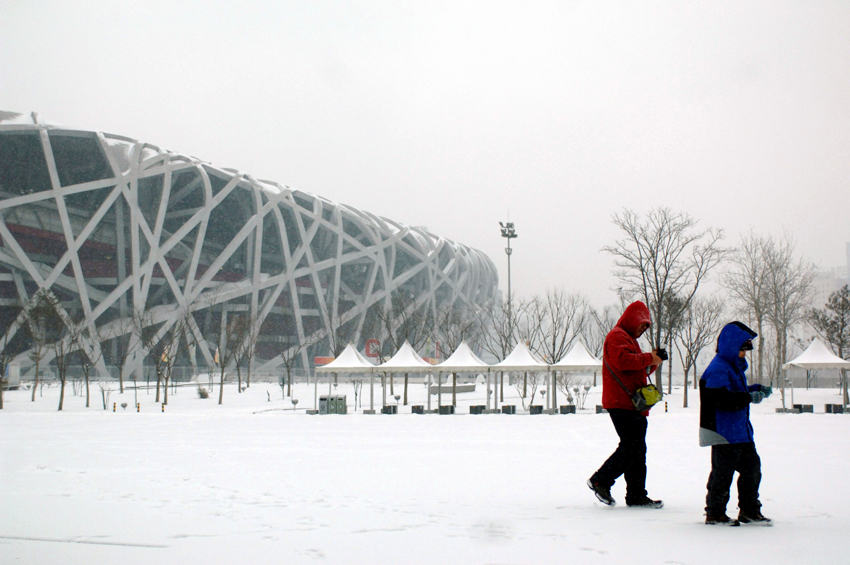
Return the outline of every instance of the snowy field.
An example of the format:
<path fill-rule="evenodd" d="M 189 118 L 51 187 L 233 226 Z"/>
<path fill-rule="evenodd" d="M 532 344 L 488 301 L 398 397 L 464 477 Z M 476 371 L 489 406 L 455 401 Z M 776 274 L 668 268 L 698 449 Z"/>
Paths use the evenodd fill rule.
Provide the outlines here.
<path fill-rule="evenodd" d="M 294 395 L 302 401 L 296 412 L 277 386 L 258 382 L 242 394 L 227 386 L 222 407 L 215 398 L 201 400 L 191 388 L 178 389 L 163 414 L 153 395 L 140 391 L 141 413 L 132 409 L 133 393 L 111 396 L 119 411 L 103 411 L 98 387 L 92 387 L 92 409 L 68 391 L 65 411 L 57 412 L 58 389 L 53 386 L 31 404 L 28 391 L 8 391 L 0 418 L 0 563 L 52 564 L 135 563 L 179 564 L 196 563 L 481 563 L 504 564 L 575 563 L 624 564 L 847 563 L 850 491 L 847 465 L 850 460 L 850 416 L 823 414 L 824 404 L 841 402 L 836 389 L 795 391 L 795 401 L 815 404 L 816 414 L 774 414 L 780 402 L 778 393 L 754 409 L 753 421 L 763 466 L 762 502 L 775 527 L 706 527 L 702 522 L 710 450 L 697 446 L 698 406 L 682 409 L 681 389 L 669 397 L 669 411 L 656 407 L 650 418 L 648 441 L 648 493 L 666 502 L 663 510 L 627 509 L 621 480 L 613 490 L 619 504 L 611 509 L 598 503 L 584 482 L 616 446 L 616 436 L 608 417 L 586 410 L 576 415 L 468 415 L 469 404 L 483 404 L 483 388 L 459 396 L 459 416 L 413 415 L 402 405 L 399 415 L 307 416 L 303 405 L 312 408 L 313 390 L 299 384 Z M 425 388 L 421 384 L 411 387 L 412 403 L 424 404 Z M 586 405 L 592 408 L 599 400 L 599 389 L 592 391 Z M 337 392 L 353 398 L 349 385 L 341 384 Z M 736 513 L 734 488 L 729 514 Z"/>

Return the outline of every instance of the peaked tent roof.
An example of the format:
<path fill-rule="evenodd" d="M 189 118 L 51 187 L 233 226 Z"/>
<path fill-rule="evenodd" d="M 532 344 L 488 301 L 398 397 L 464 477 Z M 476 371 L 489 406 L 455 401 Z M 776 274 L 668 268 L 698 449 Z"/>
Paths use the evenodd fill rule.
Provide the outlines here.
<path fill-rule="evenodd" d="M 850 369 L 850 362 L 844 360 L 833 353 L 819 339 L 815 338 L 805 351 L 796 358 L 782 366 L 784 370 L 790 366 L 808 369 Z"/>
<path fill-rule="evenodd" d="M 375 370 L 393 372 L 415 372 L 432 371 L 434 367 L 420 356 L 416 352 L 406 340 L 405 342 L 396 354 L 386 362 L 375 367 Z"/>
<path fill-rule="evenodd" d="M 541 371 L 548 370 L 548 365 L 534 356 L 527 346 L 524 342 L 519 342 L 511 353 L 500 363 L 491 366 L 491 370 L 506 371 Z"/>
<path fill-rule="evenodd" d="M 580 340 L 578 340 L 568 354 L 557 363 L 550 366 L 555 370 L 580 372 L 601 371 L 603 363 L 591 354 Z"/>
<path fill-rule="evenodd" d="M 372 372 L 375 366 L 362 356 L 353 344 L 349 343 L 340 355 L 335 359 L 329 363 L 323 366 L 316 367 L 316 372 L 346 372 L 350 373 L 367 372 Z"/>
<path fill-rule="evenodd" d="M 437 370 L 445 372 L 453 372 L 482 371 L 489 370 L 490 366 L 479 358 L 463 340 L 452 355 L 442 363 L 433 367 Z"/>

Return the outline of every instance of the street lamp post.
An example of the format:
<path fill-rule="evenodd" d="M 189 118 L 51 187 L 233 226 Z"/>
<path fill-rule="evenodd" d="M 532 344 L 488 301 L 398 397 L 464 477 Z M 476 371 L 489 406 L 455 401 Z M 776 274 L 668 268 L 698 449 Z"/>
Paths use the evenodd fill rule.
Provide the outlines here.
<path fill-rule="evenodd" d="M 505 249 L 507 256 L 508 274 L 507 281 L 508 303 L 508 328 L 511 328 L 512 321 L 511 288 L 511 272 L 510 261 L 512 252 L 510 240 L 517 237 L 513 222 L 507 222 L 505 223 L 499 222 L 501 229 L 501 236 L 507 239 L 507 246 Z"/>

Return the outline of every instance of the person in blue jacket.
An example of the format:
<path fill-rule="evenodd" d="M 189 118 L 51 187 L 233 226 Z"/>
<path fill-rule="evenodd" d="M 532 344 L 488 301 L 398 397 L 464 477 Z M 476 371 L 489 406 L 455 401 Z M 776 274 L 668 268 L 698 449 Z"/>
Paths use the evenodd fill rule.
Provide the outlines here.
<path fill-rule="evenodd" d="M 759 494 L 761 475 L 760 459 L 755 447 L 753 429 L 749 417 L 749 404 L 760 402 L 772 393 L 771 387 L 758 384 L 748 385 L 745 373 L 747 367 L 746 352 L 753 349 L 752 342 L 758 335 L 741 322 L 735 321 L 724 326 L 719 334 L 716 355 L 704 372 L 700 380 L 700 446 L 712 446 L 711 459 L 712 466 L 707 485 L 706 508 L 706 524 L 738 525 L 742 523 L 770 524 L 770 520 L 762 515 Z M 733 476 L 736 471 L 739 475 L 737 483 L 739 514 L 737 521 L 725 515 Z"/>

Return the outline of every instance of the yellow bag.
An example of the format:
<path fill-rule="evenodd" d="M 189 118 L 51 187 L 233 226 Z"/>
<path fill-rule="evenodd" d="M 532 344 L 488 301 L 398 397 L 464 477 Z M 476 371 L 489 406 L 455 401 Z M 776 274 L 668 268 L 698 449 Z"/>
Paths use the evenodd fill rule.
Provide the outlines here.
<path fill-rule="evenodd" d="M 635 392 L 630 395 L 631 400 L 637 411 L 644 411 L 649 409 L 656 404 L 662 399 L 662 394 L 655 385 L 651 384 L 640 388 Z"/>

